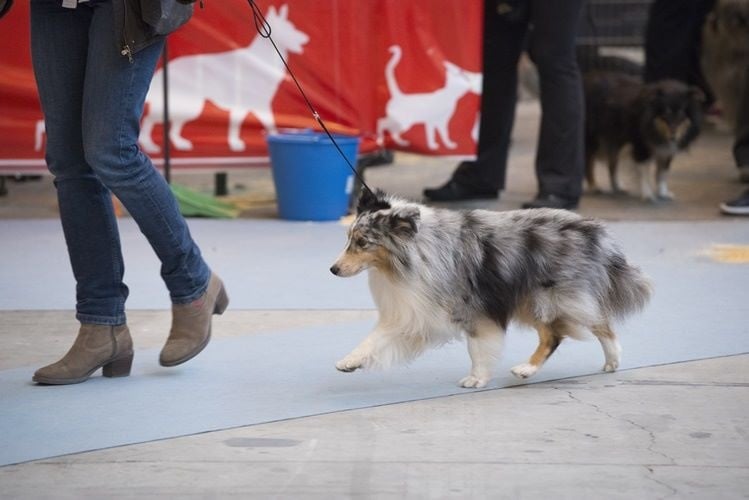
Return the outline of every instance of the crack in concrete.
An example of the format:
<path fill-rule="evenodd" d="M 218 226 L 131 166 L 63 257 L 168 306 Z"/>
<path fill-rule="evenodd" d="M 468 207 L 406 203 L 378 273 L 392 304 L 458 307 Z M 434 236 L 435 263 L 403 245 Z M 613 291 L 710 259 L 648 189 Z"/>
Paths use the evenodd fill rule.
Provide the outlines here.
<path fill-rule="evenodd" d="M 620 420 L 648 434 L 649 439 L 649 443 L 646 449 L 652 454 L 658 455 L 668 460 L 670 465 L 678 466 L 674 458 L 660 451 L 654 449 L 656 442 L 656 438 L 654 432 L 642 425 L 628 418 L 615 416 L 610 413 L 605 411 L 599 406 L 595 404 L 586 402 L 573 395 L 571 390 L 554 387 L 555 389 L 564 391 L 571 400 L 594 409 L 596 412 L 614 420 Z M 666 482 L 659 479 L 654 476 L 654 469 L 648 465 L 643 465 L 648 472 L 647 479 L 669 490 L 668 494 L 658 498 L 662 500 L 678 495 L 678 490 Z"/>
<path fill-rule="evenodd" d="M 652 481 L 659 485 L 660 485 L 670 490 L 670 493 L 666 495 L 658 498 L 660 500 L 664 500 L 670 497 L 672 497 L 678 494 L 678 490 L 666 482 L 656 478 L 654 475 L 654 469 L 649 466 L 645 466 L 645 468 L 648 472 L 647 479 Z"/>
<path fill-rule="evenodd" d="M 596 412 L 614 420 L 619 420 L 627 423 L 634 427 L 639 429 L 648 434 L 649 438 L 649 443 L 646 449 L 651 453 L 662 457 L 669 461 L 669 465 L 677 465 L 677 464 L 674 458 L 660 451 L 654 449 L 656 442 L 656 438 L 654 432 L 642 425 L 630 419 L 623 417 L 615 416 L 610 413 L 605 411 L 597 405 L 583 401 L 574 395 L 570 390 L 554 387 L 555 389 L 560 390 L 566 393 L 570 399 L 586 406 L 593 408 Z"/>

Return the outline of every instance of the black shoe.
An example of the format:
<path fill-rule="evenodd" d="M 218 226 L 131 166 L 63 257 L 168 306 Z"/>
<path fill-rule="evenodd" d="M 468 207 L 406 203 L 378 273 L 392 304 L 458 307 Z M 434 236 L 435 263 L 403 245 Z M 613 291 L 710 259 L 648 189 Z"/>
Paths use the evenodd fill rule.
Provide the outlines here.
<path fill-rule="evenodd" d="M 430 188 L 424 189 L 423 193 L 425 197 L 432 201 L 443 202 L 468 200 L 487 199 L 498 199 L 499 195 L 497 190 L 476 190 L 462 185 L 451 179 L 444 185 L 438 188 Z"/>
<path fill-rule="evenodd" d="M 724 214 L 733 215 L 749 215 L 749 190 L 746 190 L 741 196 L 734 200 L 720 204 L 720 208 Z"/>
<path fill-rule="evenodd" d="M 578 204 L 578 200 L 565 198 L 554 194 L 540 194 L 534 200 L 522 204 L 522 208 L 526 209 L 533 208 L 546 208 L 565 209 L 572 210 L 577 208 Z"/>
<path fill-rule="evenodd" d="M 357 167 L 361 169 L 365 168 L 374 167 L 392 164 L 394 160 L 394 154 L 392 150 L 381 149 L 370 153 L 360 155 L 357 162 Z"/>

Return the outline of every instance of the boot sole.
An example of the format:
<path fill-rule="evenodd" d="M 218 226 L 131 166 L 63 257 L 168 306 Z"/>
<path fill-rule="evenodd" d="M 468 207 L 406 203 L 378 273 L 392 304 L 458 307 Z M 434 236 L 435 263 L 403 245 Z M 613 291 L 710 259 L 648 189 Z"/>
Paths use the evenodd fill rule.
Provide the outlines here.
<path fill-rule="evenodd" d="M 108 361 L 94 368 L 85 375 L 81 377 L 73 378 L 54 378 L 42 377 L 35 375 L 32 378 L 33 381 L 44 385 L 69 385 L 81 383 L 87 380 L 100 368 L 102 369 L 102 376 L 109 378 L 116 378 L 129 376 L 131 369 L 133 357 L 133 353 Z"/>

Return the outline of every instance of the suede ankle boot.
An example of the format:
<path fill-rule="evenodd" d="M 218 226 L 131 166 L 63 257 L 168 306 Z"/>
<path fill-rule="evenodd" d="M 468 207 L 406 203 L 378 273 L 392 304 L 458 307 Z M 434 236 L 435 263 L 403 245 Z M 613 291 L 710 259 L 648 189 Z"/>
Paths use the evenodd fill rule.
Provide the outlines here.
<path fill-rule="evenodd" d="M 133 357 L 133 346 L 128 327 L 124 325 L 113 326 L 93 324 L 81 324 L 78 335 L 73 345 L 64 357 L 58 361 L 36 371 L 33 377 L 34 381 L 41 384 L 60 385 L 80 383 L 88 379 L 98 368 L 102 368 L 102 374 L 106 377 L 122 377 L 129 376 Z"/>
<path fill-rule="evenodd" d="M 222 314 L 227 307 L 229 300 L 222 281 L 216 275 L 212 274 L 206 292 L 199 298 L 189 303 L 183 304 L 172 304 L 172 325 L 168 339 L 160 354 L 160 365 L 169 367 L 178 365 L 187 361 L 195 356 L 203 350 L 210 340 L 212 314 Z"/>

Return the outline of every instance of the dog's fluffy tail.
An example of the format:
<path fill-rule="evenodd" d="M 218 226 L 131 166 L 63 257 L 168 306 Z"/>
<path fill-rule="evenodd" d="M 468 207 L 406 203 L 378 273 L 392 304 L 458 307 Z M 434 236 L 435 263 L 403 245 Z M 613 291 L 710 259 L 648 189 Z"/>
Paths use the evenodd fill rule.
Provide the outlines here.
<path fill-rule="evenodd" d="M 646 306 L 650 299 L 653 291 L 652 281 L 638 268 L 629 264 L 622 254 L 615 254 L 610 258 L 607 268 L 610 284 L 605 301 L 609 315 L 620 318 L 641 310 Z"/>

